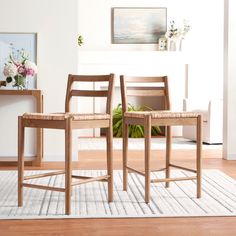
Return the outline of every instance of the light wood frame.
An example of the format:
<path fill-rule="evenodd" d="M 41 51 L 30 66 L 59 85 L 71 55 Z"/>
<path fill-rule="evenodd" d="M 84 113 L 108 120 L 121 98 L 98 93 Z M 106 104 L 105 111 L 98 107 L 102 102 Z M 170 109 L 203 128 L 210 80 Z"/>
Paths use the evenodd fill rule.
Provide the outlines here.
<path fill-rule="evenodd" d="M 169 182 L 174 181 L 190 180 L 197 179 L 197 198 L 201 198 L 201 166 L 202 144 L 202 119 L 200 114 L 192 117 L 191 116 L 174 118 L 170 111 L 169 116 L 162 118 L 152 118 L 150 114 L 138 117 L 130 117 L 125 115 L 128 111 L 128 96 L 141 96 L 164 97 L 164 104 L 165 110 L 170 110 L 170 105 L 168 84 L 168 80 L 167 76 L 153 77 L 130 77 L 122 75 L 120 77 L 122 102 L 123 122 L 123 189 L 127 192 L 128 180 L 128 172 L 134 172 L 145 177 L 145 202 L 149 204 L 150 198 L 150 183 L 166 182 L 166 187 L 169 187 Z M 177 125 L 181 126 L 186 125 L 192 125 L 196 127 L 197 134 L 196 143 L 196 169 L 192 169 L 172 164 L 171 161 L 171 141 L 172 137 L 171 132 L 171 126 L 175 126 Z M 166 166 L 164 167 L 166 178 L 162 179 L 151 179 L 150 176 L 151 168 L 150 164 L 151 148 L 151 127 L 156 125 L 161 126 L 166 126 Z M 140 171 L 128 166 L 128 125 L 140 125 L 144 126 L 145 152 L 145 164 L 144 171 Z M 178 168 L 181 169 L 196 173 L 196 176 L 191 177 L 175 178 L 170 178 L 170 167 Z M 155 83 L 159 85 L 158 87 L 149 86 L 143 87 L 136 86 L 140 83 L 142 84 Z M 128 85 L 132 86 L 130 89 Z"/>
<path fill-rule="evenodd" d="M 106 181 L 108 184 L 108 200 L 109 202 L 113 201 L 113 155 L 112 142 L 113 138 L 112 127 L 112 102 L 114 86 L 114 74 L 109 75 L 69 75 L 67 89 L 65 105 L 65 109 L 68 114 L 70 111 L 70 101 L 73 96 L 83 96 L 98 97 L 102 96 L 107 98 L 106 107 L 106 113 L 110 115 L 110 119 L 88 120 L 73 120 L 73 116 L 65 116 L 65 118 L 61 120 L 50 120 L 41 118 L 37 119 L 26 118 L 23 116 L 19 116 L 18 121 L 18 206 L 23 206 L 23 187 L 28 187 L 56 191 L 65 192 L 65 214 L 71 214 L 71 197 L 72 187 L 78 185 L 94 181 Z M 65 170 L 63 171 L 42 174 L 24 177 L 24 149 L 25 127 L 36 128 L 63 129 L 65 133 Z M 86 128 L 106 128 L 107 158 L 107 175 L 96 177 L 92 177 L 76 176 L 72 174 L 72 129 L 84 129 Z M 25 182 L 26 180 L 50 176 L 57 175 L 59 174 L 65 174 L 65 187 L 63 188 L 39 185 L 27 183 Z M 109 83 L 107 91 L 89 91 L 74 89 L 72 87 L 73 82 L 105 82 L 105 81 Z M 72 182 L 72 178 L 80 179 L 81 180 Z"/>

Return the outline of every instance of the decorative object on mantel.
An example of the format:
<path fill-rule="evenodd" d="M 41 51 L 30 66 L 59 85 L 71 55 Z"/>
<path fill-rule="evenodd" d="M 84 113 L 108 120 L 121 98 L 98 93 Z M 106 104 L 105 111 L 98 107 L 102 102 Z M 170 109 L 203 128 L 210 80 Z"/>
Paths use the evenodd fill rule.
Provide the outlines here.
<path fill-rule="evenodd" d="M 113 44 L 157 44 L 160 37 L 164 37 L 165 33 L 167 29 L 166 21 L 167 13 L 167 9 L 164 7 L 113 7 L 112 10 L 112 31 L 111 40 Z"/>
<path fill-rule="evenodd" d="M 12 83 L 14 88 L 15 87 L 18 89 L 25 89 L 29 88 L 27 86 L 29 77 L 34 77 L 37 73 L 37 68 L 36 64 L 28 59 L 28 56 L 26 52 L 22 49 L 21 51 L 17 51 L 15 54 L 14 50 L 9 56 L 9 60 L 5 65 L 3 71 L 3 73 L 6 78 L 6 82 L 8 83 Z"/>
<path fill-rule="evenodd" d="M 164 51 L 167 50 L 167 39 L 164 37 L 160 38 L 159 37 L 158 44 L 158 48 L 160 51 Z"/>
<path fill-rule="evenodd" d="M 78 38 L 78 45 L 81 46 L 84 44 L 84 39 L 82 35 L 79 35 Z"/>
<path fill-rule="evenodd" d="M 182 49 L 182 41 L 185 37 L 188 32 L 189 32 L 190 28 L 190 27 L 189 23 L 185 20 L 184 19 L 183 26 L 179 28 L 176 27 L 175 21 L 170 21 L 170 26 L 165 35 L 168 41 L 168 47 L 167 47 L 169 51 L 181 51 Z"/>

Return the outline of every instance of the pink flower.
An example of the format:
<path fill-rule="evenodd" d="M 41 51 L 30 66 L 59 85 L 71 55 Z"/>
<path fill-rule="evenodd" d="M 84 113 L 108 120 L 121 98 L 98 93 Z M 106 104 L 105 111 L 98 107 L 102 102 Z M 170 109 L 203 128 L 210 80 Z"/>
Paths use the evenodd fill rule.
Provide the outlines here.
<path fill-rule="evenodd" d="M 34 76 L 35 75 L 35 71 L 34 70 L 30 68 L 31 69 L 26 69 L 26 74 L 30 76 Z"/>
<path fill-rule="evenodd" d="M 15 77 L 13 76 L 17 75 L 17 68 L 14 64 L 10 63 L 6 65 L 5 64 L 3 72 L 4 76 L 9 77 Z"/>
<path fill-rule="evenodd" d="M 18 67 L 18 73 L 25 77 L 27 75 L 27 71 L 25 67 L 21 65 L 19 66 Z"/>
<path fill-rule="evenodd" d="M 27 75 L 34 76 L 36 73 L 37 75 L 37 68 L 36 64 L 28 60 L 25 61 L 25 66 L 27 73 Z"/>

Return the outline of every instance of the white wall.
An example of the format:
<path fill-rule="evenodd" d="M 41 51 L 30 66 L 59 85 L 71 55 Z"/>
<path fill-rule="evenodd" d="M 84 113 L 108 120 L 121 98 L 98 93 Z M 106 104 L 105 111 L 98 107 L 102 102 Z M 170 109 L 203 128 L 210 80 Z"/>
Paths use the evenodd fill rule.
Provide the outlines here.
<path fill-rule="evenodd" d="M 188 48 L 190 61 L 189 70 L 189 96 L 198 99 L 202 99 L 223 98 L 223 34 L 224 22 L 223 18 L 224 0 L 195 0 L 191 1 L 191 6 L 190 10 L 192 14 L 191 18 L 193 23 L 191 39 L 191 49 Z"/>
<path fill-rule="evenodd" d="M 224 61 L 225 59 L 224 68 L 224 74 L 225 78 L 224 79 L 224 134 L 223 157 L 229 160 L 236 160 L 236 147 L 235 143 L 236 139 L 236 96 L 236 64 L 235 66 L 236 58 L 236 17 L 234 9 L 236 8 L 236 2 L 233 0 L 225 0 L 225 50 Z"/>
<path fill-rule="evenodd" d="M 132 6 L 139 7 L 143 6 L 148 7 L 167 7 L 167 23 L 173 19 L 180 24 L 185 19 L 189 20 L 192 28 L 184 41 L 183 45 L 189 64 L 189 96 L 195 98 L 199 98 L 199 89 L 201 92 L 201 97 L 206 99 L 223 97 L 223 67 L 222 63 L 223 57 L 223 4 L 224 0 L 196 0 L 192 1 L 186 0 L 134 0 L 79 0 L 79 34 L 83 35 L 85 41 L 84 45 L 79 49 L 82 51 L 108 51 L 127 50 L 157 50 L 157 45 L 153 44 L 111 44 L 111 7 L 130 7 Z"/>
<path fill-rule="evenodd" d="M 111 44 L 111 7 L 167 7 L 167 23 L 174 19 L 180 25 L 184 19 L 190 20 L 191 30 L 187 35 L 183 43 L 183 51 L 184 63 L 188 63 L 188 79 L 186 95 L 190 98 L 206 100 L 223 97 L 223 6 L 224 0 L 196 0 L 192 1 L 186 0 L 124 0 L 79 0 L 79 34 L 83 35 L 85 42 L 83 46 L 79 48 L 79 69 L 80 73 L 87 73 L 85 67 L 89 66 L 89 73 L 99 73 L 93 61 L 89 62 L 87 59 L 91 54 L 99 56 L 102 58 L 99 64 L 100 72 L 104 66 L 107 68 L 107 73 L 112 72 L 117 73 L 121 72 L 120 68 L 122 60 L 118 61 L 117 56 L 117 50 L 125 58 L 131 58 L 130 64 L 134 61 L 138 61 L 144 63 L 136 67 L 135 74 L 144 74 L 146 68 L 152 67 L 152 75 L 156 66 L 156 74 L 160 72 L 160 67 L 163 67 L 163 59 L 151 60 L 146 51 L 152 51 L 160 55 L 154 58 L 161 58 L 164 53 L 157 50 L 157 44 Z M 175 74 L 175 81 L 182 85 L 183 79 L 180 74 L 172 69 L 168 74 Z M 103 58 L 107 57 L 108 54 L 110 58 L 110 63 L 102 65 Z M 173 61 L 165 62 L 168 66 L 172 65 Z M 134 55 L 139 55 L 140 60 Z M 130 72 L 127 65 L 126 71 Z M 179 97 L 180 100 L 185 97 Z"/>
<path fill-rule="evenodd" d="M 78 15 L 78 1 L 76 0 L 22 0 L 0 0 L 0 32 L 38 32 L 38 88 L 43 90 L 44 96 L 44 111 L 47 112 L 64 111 L 64 106 L 67 77 L 69 73 L 77 73 L 78 58 L 77 53 Z M 44 140 L 45 146 L 44 150 L 47 155 L 51 156 L 62 155 L 64 148 L 64 142 L 62 132 L 52 131 L 46 131 Z M 11 137 L 15 135 L 15 131 L 9 128 L 9 132 L 6 136 Z M 10 128 L 11 124 L 4 124 Z"/>
<path fill-rule="evenodd" d="M 79 33 L 85 38 L 85 43 L 81 49 L 84 50 L 156 50 L 158 45 L 148 44 L 111 44 L 111 8 L 114 7 L 168 7 L 168 18 L 175 19 L 181 21 L 186 18 L 190 18 L 191 14 L 189 14 L 188 8 L 192 5 L 188 2 L 190 1 L 182 0 L 177 1 L 173 0 L 111 0 L 79 0 Z M 180 7 L 184 5 L 186 7 Z"/>

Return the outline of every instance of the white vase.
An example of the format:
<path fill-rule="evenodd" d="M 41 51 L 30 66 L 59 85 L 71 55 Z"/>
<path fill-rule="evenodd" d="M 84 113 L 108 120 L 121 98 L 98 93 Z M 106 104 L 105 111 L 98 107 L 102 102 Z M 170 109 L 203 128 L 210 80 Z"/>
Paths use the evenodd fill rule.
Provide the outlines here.
<path fill-rule="evenodd" d="M 182 51 L 182 39 L 180 39 L 176 41 L 176 51 Z"/>
<path fill-rule="evenodd" d="M 181 51 L 182 49 L 182 39 L 169 39 L 168 42 L 168 51 Z"/>
<path fill-rule="evenodd" d="M 168 51 L 176 51 L 176 41 L 171 39 L 169 39 L 168 42 Z"/>

